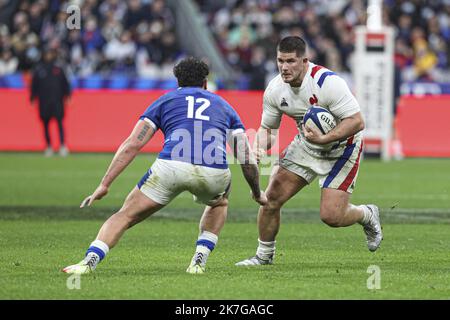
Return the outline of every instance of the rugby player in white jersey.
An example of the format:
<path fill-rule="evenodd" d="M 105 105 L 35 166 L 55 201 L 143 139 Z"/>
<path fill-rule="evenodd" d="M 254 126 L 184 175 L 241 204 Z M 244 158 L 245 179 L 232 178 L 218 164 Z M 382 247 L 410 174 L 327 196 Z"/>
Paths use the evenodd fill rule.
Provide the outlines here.
<path fill-rule="evenodd" d="M 281 155 L 279 163 L 274 165 L 266 192 L 268 202 L 260 207 L 258 215 L 259 243 L 255 256 L 237 263 L 239 266 L 272 264 L 274 259 L 276 238 L 280 225 L 280 211 L 283 204 L 318 177 L 321 190 L 320 217 L 323 222 L 332 227 L 345 227 L 358 223 L 362 225 L 366 236 L 368 249 L 375 252 L 383 240 L 378 207 L 374 205 L 354 205 L 349 202 L 354 188 L 358 172 L 363 144 L 361 132 L 364 128 L 364 121 L 358 104 L 344 80 L 330 70 L 310 62 L 306 56 L 306 44 L 300 37 L 290 36 L 282 39 L 277 48 L 277 62 L 279 73 L 269 84 L 264 93 L 262 121 L 254 142 L 254 150 L 258 160 L 270 149 L 276 138 L 276 131 L 279 127 L 283 113 L 297 121 L 299 133 Z M 337 121 L 337 126 L 326 134 L 314 129 L 306 128 L 302 125 L 303 116 L 311 105 L 317 105 L 326 108 L 333 114 Z"/>

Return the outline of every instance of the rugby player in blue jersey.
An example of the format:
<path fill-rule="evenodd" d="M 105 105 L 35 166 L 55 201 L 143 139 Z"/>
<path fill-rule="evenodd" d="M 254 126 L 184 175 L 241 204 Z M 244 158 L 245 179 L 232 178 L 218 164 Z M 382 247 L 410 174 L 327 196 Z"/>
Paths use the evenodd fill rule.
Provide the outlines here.
<path fill-rule="evenodd" d="M 97 189 L 82 202 L 80 207 L 90 206 L 96 200 L 100 200 L 106 195 L 111 184 L 132 161 L 157 130 L 161 130 L 165 138 L 163 149 L 151 167 L 129 194 L 120 210 L 109 218 L 102 226 L 96 238 L 89 247 L 83 260 L 77 264 L 63 268 L 63 272 L 75 274 L 86 274 L 94 271 L 97 265 L 117 243 L 127 229 L 142 221 L 165 206 L 182 191 L 190 191 L 194 196 L 194 200 L 207 205 L 200 221 L 200 231 L 196 244 L 196 251 L 186 272 L 191 273 L 204 273 L 207 259 L 216 244 L 219 234 L 226 220 L 231 177 L 226 158 L 226 143 L 228 142 L 241 165 L 243 173 L 250 187 L 255 201 L 262 205 L 266 204 L 266 197 L 260 190 L 258 168 L 250 150 L 244 127 L 237 113 L 227 102 L 217 95 L 206 90 L 206 78 L 209 72 L 208 66 L 203 62 L 194 58 L 187 58 L 178 63 L 174 68 L 174 74 L 178 81 L 179 88 L 162 96 L 149 106 L 140 118 L 130 136 L 121 144 Z"/>

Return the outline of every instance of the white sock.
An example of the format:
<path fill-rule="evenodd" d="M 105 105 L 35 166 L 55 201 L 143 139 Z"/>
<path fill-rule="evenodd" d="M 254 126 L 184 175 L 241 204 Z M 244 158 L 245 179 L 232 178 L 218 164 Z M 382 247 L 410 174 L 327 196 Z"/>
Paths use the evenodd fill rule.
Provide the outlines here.
<path fill-rule="evenodd" d="M 193 257 L 192 262 L 199 262 L 202 266 L 206 265 L 207 258 L 208 258 L 210 253 L 213 251 L 218 240 L 218 236 L 212 233 L 207 231 L 203 231 L 199 236 L 197 241 L 196 244 L 196 251 Z"/>
<path fill-rule="evenodd" d="M 91 243 L 91 244 L 86 253 L 86 256 L 85 260 L 89 260 L 92 255 L 96 255 L 98 257 L 97 262 L 96 264 L 105 258 L 105 257 L 109 251 L 109 248 L 107 244 L 100 240 L 96 240 Z"/>
<path fill-rule="evenodd" d="M 257 249 L 256 255 L 261 259 L 264 260 L 268 260 L 274 256 L 275 251 L 276 247 L 275 248 L 276 241 L 265 242 L 258 239 L 259 245 Z"/>
<path fill-rule="evenodd" d="M 84 262 L 89 264 L 91 268 L 92 269 L 94 270 L 97 266 L 100 261 L 101 261 L 100 257 L 97 253 L 93 252 L 88 252 L 84 259 Z"/>
<path fill-rule="evenodd" d="M 361 220 L 358 222 L 362 225 L 364 225 L 368 224 L 372 216 L 372 213 L 366 205 L 361 205 L 357 207 L 361 208 L 363 211 L 363 216 Z"/>

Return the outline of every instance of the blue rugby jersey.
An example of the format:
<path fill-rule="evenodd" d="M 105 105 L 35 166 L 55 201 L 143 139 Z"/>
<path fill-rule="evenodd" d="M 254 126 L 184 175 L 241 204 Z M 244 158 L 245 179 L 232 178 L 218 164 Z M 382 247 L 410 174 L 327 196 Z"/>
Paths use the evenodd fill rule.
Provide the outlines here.
<path fill-rule="evenodd" d="M 160 129 L 164 135 L 164 146 L 158 158 L 163 159 L 181 161 L 203 166 L 224 169 L 228 167 L 226 159 L 226 149 L 227 135 L 245 130 L 243 125 L 237 113 L 224 99 L 213 93 L 198 87 L 181 87 L 162 96 L 149 106 L 140 118 L 150 123 L 155 130 Z"/>

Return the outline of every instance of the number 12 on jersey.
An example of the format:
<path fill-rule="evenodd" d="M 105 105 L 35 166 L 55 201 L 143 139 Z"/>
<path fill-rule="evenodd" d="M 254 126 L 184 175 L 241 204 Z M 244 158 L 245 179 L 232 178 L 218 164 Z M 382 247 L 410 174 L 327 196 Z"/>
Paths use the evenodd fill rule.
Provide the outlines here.
<path fill-rule="evenodd" d="M 187 118 L 192 118 L 200 120 L 204 120 L 209 121 L 211 117 L 201 114 L 210 106 L 210 102 L 208 99 L 202 98 L 197 98 L 196 100 L 194 96 L 188 96 L 185 98 L 188 102 Z M 195 117 L 194 114 L 194 106 L 196 103 L 201 105 L 195 111 Z"/>

